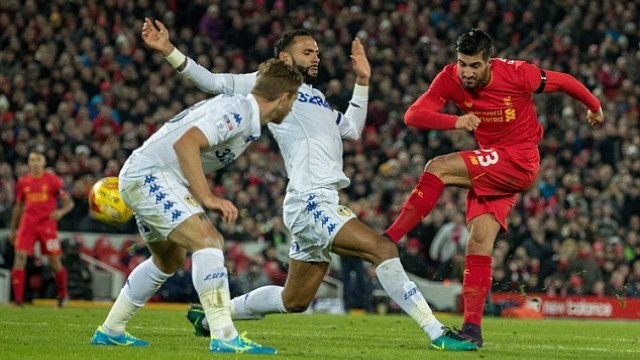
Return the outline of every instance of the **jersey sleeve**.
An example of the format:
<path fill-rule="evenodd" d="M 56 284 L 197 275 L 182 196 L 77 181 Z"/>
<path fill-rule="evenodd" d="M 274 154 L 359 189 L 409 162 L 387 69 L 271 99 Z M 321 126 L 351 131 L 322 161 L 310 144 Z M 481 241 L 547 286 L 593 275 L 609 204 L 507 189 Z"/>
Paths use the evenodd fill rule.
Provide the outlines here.
<path fill-rule="evenodd" d="M 524 89 L 524 91 L 530 93 L 541 92 L 544 90 L 543 77 L 543 72 L 536 65 L 523 61 L 516 61 L 516 68 L 518 72 L 522 78 L 522 82 Z"/>
<path fill-rule="evenodd" d="M 196 86 L 199 90 L 212 94 L 230 94 L 237 93 L 246 95 L 250 93 L 256 81 L 257 72 L 245 74 L 231 74 L 227 73 L 221 74 L 214 74 L 200 65 L 190 58 L 188 58 L 186 68 L 179 73 Z"/>
<path fill-rule="evenodd" d="M 433 129 L 444 130 L 455 129 L 456 115 L 440 113 L 440 111 L 451 97 L 450 92 L 453 85 L 450 80 L 449 76 L 443 71 L 436 76 L 426 92 L 413 103 L 405 113 L 405 123 L 406 125 L 422 129 Z"/>
<path fill-rule="evenodd" d="M 351 140 L 356 140 L 360 139 L 365 123 L 367 114 L 368 98 L 354 95 L 350 101 L 347 109 L 344 114 L 334 110 L 334 119 L 340 130 L 341 138 Z"/>
<path fill-rule="evenodd" d="M 54 192 L 57 196 L 63 195 L 66 191 L 62 179 L 57 175 L 53 173 L 51 173 L 51 185 Z"/>
<path fill-rule="evenodd" d="M 575 99 L 583 103 L 587 108 L 593 112 L 598 112 L 601 106 L 599 99 L 595 96 L 580 82 L 571 75 L 565 73 L 545 70 L 546 76 L 546 85 L 543 90 L 548 93 L 561 91 L 569 95 Z"/>

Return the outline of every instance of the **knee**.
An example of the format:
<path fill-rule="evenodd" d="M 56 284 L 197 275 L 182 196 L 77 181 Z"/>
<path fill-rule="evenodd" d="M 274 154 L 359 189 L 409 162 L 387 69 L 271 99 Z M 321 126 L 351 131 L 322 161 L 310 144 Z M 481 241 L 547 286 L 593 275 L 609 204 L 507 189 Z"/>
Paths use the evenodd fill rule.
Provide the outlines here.
<path fill-rule="evenodd" d="M 492 250 L 493 246 L 493 240 L 481 237 L 470 235 L 467 241 L 466 250 L 467 255 L 491 255 Z"/>
<path fill-rule="evenodd" d="M 27 258 L 29 257 L 25 254 L 21 253 L 16 253 L 14 259 L 13 269 L 24 269 L 26 266 Z"/>
<path fill-rule="evenodd" d="M 370 259 L 364 259 L 368 261 L 373 265 L 376 266 L 385 261 L 392 258 L 398 257 L 398 253 L 397 246 L 383 236 L 379 236 L 377 240 L 376 250 Z"/>
<path fill-rule="evenodd" d="M 307 310 L 310 304 L 310 302 L 301 302 L 293 301 L 295 302 L 285 303 L 285 309 L 286 309 L 288 313 L 301 313 Z"/>
<path fill-rule="evenodd" d="M 164 259 L 159 259 L 154 257 L 154 263 L 158 269 L 162 272 L 166 274 L 173 274 L 180 269 L 186 259 L 186 254 L 180 253 Z"/>
<path fill-rule="evenodd" d="M 191 248 L 189 251 L 193 252 L 204 249 L 208 248 L 212 248 L 223 249 L 224 241 L 220 234 L 209 234 L 211 235 L 204 236 L 193 240 Z"/>
<path fill-rule="evenodd" d="M 446 169 L 444 157 L 440 156 L 437 156 L 429 161 L 425 166 L 424 172 L 428 172 L 440 178 L 442 178 L 445 173 Z"/>

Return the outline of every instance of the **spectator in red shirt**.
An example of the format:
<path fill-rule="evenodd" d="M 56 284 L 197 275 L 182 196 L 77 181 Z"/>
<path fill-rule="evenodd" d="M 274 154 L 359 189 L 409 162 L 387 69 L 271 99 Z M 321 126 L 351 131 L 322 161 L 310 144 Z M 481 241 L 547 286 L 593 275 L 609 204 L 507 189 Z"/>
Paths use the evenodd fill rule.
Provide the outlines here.
<path fill-rule="evenodd" d="M 53 272 L 58 292 L 58 307 L 64 306 L 67 298 L 67 276 L 66 271 L 61 262 L 62 251 L 57 233 L 57 221 L 73 209 L 74 202 L 64 188 L 61 179 L 53 173 L 45 170 L 46 159 L 43 153 L 36 150 L 30 150 L 28 158 L 29 173 L 19 178 L 16 188 L 16 197 L 10 227 L 9 240 L 15 248 L 15 257 L 12 272 L 12 282 L 16 306 L 22 306 L 26 274 L 25 269 L 28 256 L 32 255 L 36 241 L 40 243 L 41 253 L 47 256 Z M 58 199 L 62 205 L 58 208 Z"/>

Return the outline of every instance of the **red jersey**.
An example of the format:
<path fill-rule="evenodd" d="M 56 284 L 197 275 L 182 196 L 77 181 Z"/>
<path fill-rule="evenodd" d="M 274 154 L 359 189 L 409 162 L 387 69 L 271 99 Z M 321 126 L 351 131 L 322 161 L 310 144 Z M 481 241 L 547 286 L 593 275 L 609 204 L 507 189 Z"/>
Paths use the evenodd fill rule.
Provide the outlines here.
<path fill-rule="evenodd" d="M 537 115 L 535 111 L 532 95 L 541 85 L 542 77 L 540 69 L 535 65 L 522 61 L 498 59 L 493 59 L 491 63 L 492 76 L 490 83 L 485 86 L 470 90 L 464 87 L 458 73 L 458 64 L 447 65 L 435 78 L 427 91 L 413 106 L 425 106 L 427 110 L 438 111 L 450 100 L 454 101 L 459 108 L 466 113 L 472 113 L 479 117 L 482 122 L 474 132 L 480 148 L 508 146 L 536 147 L 543 135 L 543 130 L 537 119 Z M 441 129 L 453 129 L 457 116 L 447 115 L 448 120 L 437 125 L 426 119 L 425 127 Z"/>
<path fill-rule="evenodd" d="M 65 191 L 62 181 L 58 176 L 50 172 L 45 172 L 39 178 L 35 178 L 30 175 L 26 175 L 19 178 L 16 188 L 16 201 L 20 201 L 24 203 L 24 207 L 21 224 L 35 224 L 49 219 L 52 212 L 57 209 L 59 196 Z"/>

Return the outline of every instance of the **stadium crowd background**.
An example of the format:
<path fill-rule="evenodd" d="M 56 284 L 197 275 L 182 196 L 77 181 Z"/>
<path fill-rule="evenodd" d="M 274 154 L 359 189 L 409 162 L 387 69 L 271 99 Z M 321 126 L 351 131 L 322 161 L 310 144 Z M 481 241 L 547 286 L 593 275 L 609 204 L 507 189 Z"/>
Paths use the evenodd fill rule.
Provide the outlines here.
<path fill-rule="evenodd" d="M 640 96 L 640 14 L 637 1 L 577 0 L 530 1 L 474 0 L 393 1 L 373 0 L 290 1 L 286 0 L 184 1 L 4 0 L 0 6 L 0 227 L 8 227 L 16 178 L 26 172 L 27 149 L 33 145 L 45 149 L 49 165 L 61 176 L 76 202 L 76 208 L 60 222 L 60 230 L 135 233 L 135 224 L 116 229 L 89 218 L 86 199 L 90 186 L 102 176 L 115 176 L 128 155 L 175 113 L 207 96 L 182 79 L 160 55 L 145 47 L 139 35 L 145 16 L 165 22 L 174 43 L 185 53 L 213 72 L 252 73 L 260 62 L 272 56 L 272 45 L 281 32 L 303 26 L 313 31 L 321 50 L 319 86 L 334 107 L 344 110 L 350 98 L 354 81 L 349 59 L 350 41 L 355 35 L 363 39 L 372 68 L 368 121 L 361 142 L 345 142 L 345 170 L 353 184 L 343 192 L 344 201 L 366 222 L 381 232 L 393 220 L 427 161 L 437 155 L 476 147 L 473 137 L 464 131 L 420 131 L 403 125 L 403 112 L 425 89 L 442 66 L 455 60 L 454 41 L 461 32 L 478 26 L 494 37 L 497 57 L 529 60 L 545 68 L 571 73 L 602 99 L 606 125 L 590 129 L 585 120 L 585 109 L 566 95 L 538 95 L 535 102 L 546 135 L 541 145 L 542 162 L 538 182 L 521 196 L 510 217 L 510 231 L 500 236 L 493 254 L 494 291 L 525 291 L 552 294 L 582 294 L 640 296 L 640 144 L 638 100 Z M 280 216 L 286 181 L 284 166 L 276 144 L 266 131 L 261 140 L 231 167 L 210 179 L 215 192 L 238 206 L 242 215 L 235 226 L 219 225 L 231 247 L 226 255 L 238 278 L 256 263 L 272 270 L 264 281 L 282 283 L 287 267 L 260 254 L 252 259 L 242 253 L 242 241 L 264 241 L 266 253 L 289 240 Z M 406 269 L 429 279 L 460 281 L 466 231 L 463 225 L 465 191 L 446 189 L 435 211 L 414 230 L 400 249 Z M 130 244 L 118 259 L 126 270 L 135 252 L 144 257 L 143 247 Z M 430 249 L 434 238 L 447 246 Z"/>

